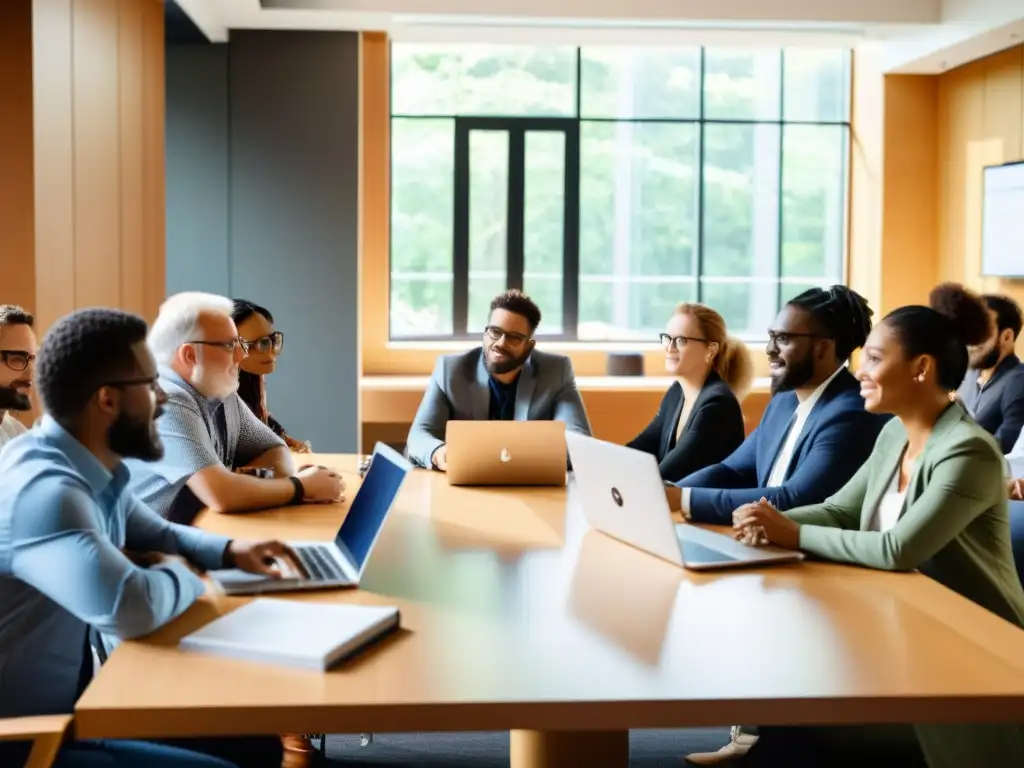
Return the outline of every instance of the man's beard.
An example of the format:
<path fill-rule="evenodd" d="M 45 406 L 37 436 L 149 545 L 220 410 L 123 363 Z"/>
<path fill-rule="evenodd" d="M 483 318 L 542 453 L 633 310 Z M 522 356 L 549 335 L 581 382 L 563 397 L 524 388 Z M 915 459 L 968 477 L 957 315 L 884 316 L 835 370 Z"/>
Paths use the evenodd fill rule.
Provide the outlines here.
<path fill-rule="evenodd" d="M 154 419 L 141 421 L 123 412 L 119 414 L 117 418 L 110 428 L 108 434 L 108 445 L 112 452 L 124 458 L 135 458 L 145 461 L 155 461 L 161 459 L 164 454 L 164 447 L 160 438 L 153 430 L 154 420 L 164 412 L 161 407 L 154 415 Z"/>
<path fill-rule="evenodd" d="M 792 391 L 808 383 L 814 377 L 814 367 L 813 358 L 809 355 L 797 361 L 786 364 L 779 376 L 771 378 L 771 391 L 773 395 L 781 392 Z"/>
<path fill-rule="evenodd" d="M 986 353 L 981 357 L 971 361 L 971 368 L 978 370 L 989 370 L 995 368 L 999 361 L 999 355 L 1000 351 L 998 345 L 993 345 L 992 349 Z"/>
<path fill-rule="evenodd" d="M 23 392 L 12 385 L 8 387 L 0 387 L 0 410 L 8 410 L 25 411 L 30 410 L 32 406 L 30 398 Z"/>
<path fill-rule="evenodd" d="M 489 373 L 499 375 L 506 374 L 519 368 L 524 364 L 529 352 L 516 356 L 512 355 L 508 350 L 502 349 L 501 352 L 506 355 L 504 361 L 492 362 L 485 354 L 485 367 Z"/>
<path fill-rule="evenodd" d="M 203 395 L 208 398 L 219 400 L 227 399 L 238 390 L 239 382 L 238 369 L 234 366 L 234 372 L 220 373 L 210 373 L 201 362 L 197 362 L 192 377 L 192 386 Z"/>

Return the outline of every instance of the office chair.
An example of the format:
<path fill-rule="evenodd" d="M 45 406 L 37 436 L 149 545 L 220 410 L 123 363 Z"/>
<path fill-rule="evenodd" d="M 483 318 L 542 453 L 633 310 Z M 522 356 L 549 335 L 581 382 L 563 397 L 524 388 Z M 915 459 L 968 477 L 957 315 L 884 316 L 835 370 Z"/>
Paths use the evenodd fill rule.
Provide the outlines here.
<path fill-rule="evenodd" d="M 68 733 L 72 720 L 71 715 L 49 715 L 45 716 L 19 717 L 0 719 L 0 741 L 32 741 L 32 748 L 24 768 L 50 768 L 54 761 Z"/>

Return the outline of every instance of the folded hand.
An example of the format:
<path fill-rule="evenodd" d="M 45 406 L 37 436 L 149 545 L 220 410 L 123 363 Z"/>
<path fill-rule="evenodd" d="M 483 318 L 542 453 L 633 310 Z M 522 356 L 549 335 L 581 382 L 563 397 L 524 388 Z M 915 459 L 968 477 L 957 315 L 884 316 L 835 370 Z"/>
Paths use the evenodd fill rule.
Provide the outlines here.
<path fill-rule="evenodd" d="M 1012 500 L 1024 500 L 1024 479 L 1008 480 L 1008 498 Z"/>
<path fill-rule="evenodd" d="M 769 543 L 789 549 L 799 549 L 799 534 L 800 526 L 773 507 L 763 496 L 759 501 L 741 506 L 733 512 L 734 532 L 735 538 L 748 544 L 756 545 Z"/>

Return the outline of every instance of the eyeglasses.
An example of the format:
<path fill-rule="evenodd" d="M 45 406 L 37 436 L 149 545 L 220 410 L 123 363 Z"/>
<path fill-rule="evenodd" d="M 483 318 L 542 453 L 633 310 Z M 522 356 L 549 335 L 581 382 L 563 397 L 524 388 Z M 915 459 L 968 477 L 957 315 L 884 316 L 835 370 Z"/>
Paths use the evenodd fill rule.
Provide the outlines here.
<path fill-rule="evenodd" d="M 28 352 L 20 350 L 0 350 L 0 357 L 6 366 L 12 370 L 20 372 L 26 370 L 29 364 L 36 359 L 36 355 L 30 354 Z"/>
<path fill-rule="evenodd" d="M 768 330 L 768 346 L 787 346 L 791 343 L 793 339 L 800 338 L 827 339 L 831 339 L 832 337 L 820 334 L 793 332 L 779 332 Z"/>
<path fill-rule="evenodd" d="M 187 341 L 184 343 L 218 347 L 231 354 L 234 354 L 237 348 L 241 347 L 243 351 L 248 354 L 250 344 L 240 337 L 237 337 L 233 339 L 224 341 L 200 340 L 193 340 Z"/>
<path fill-rule="evenodd" d="M 268 353 L 272 350 L 276 353 L 280 352 L 283 347 L 284 334 L 278 330 L 270 334 L 251 341 L 244 342 L 247 346 L 247 351 L 251 352 L 254 351 L 264 354 Z"/>
<path fill-rule="evenodd" d="M 711 343 L 706 339 L 697 337 L 679 336 L 674 337 L 662 332 L 659 336 L 662 347 L 666 350 L 675 347 L 678 351 L 682 351 L 689 342 L 697 342 L 707 344 Z"/>
<path fill-rule="evenodd" d="M 497 326 L 486 326 L 485 333 L 488 338 L 494 341 L 499 341 L 503 336 L 511 345 L 519 345 L 527 341 L 529 337 L 519 333 L 505 330 Z"/>

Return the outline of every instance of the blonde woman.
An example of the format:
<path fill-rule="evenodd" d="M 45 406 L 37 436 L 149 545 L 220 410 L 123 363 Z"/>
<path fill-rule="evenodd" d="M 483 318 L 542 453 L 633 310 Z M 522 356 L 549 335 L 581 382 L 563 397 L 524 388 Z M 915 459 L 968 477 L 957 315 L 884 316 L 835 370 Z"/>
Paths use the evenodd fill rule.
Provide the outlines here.
<path fill-rule="evenodd" d="M 665 368 L 676 380 L 667 391 L 657 413 L 648 425 L 628 446 L 654 455 L 659 462 L 662 478 L 674 482 L 707 466 L 721 462 L 740 446 L 745 437 L 744 423 L 739 401 L 747 392 L 753 379 L 753 367 L 750 355 L 744 344 L 728 336 L 724 319 L 718 312 L 702 304 L 684 303 L 678 307 L 660 337 L 665 356 Z"/>

